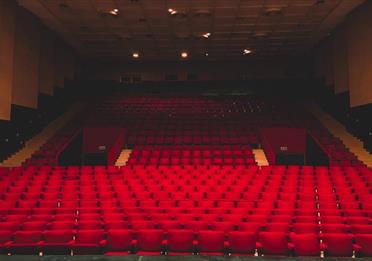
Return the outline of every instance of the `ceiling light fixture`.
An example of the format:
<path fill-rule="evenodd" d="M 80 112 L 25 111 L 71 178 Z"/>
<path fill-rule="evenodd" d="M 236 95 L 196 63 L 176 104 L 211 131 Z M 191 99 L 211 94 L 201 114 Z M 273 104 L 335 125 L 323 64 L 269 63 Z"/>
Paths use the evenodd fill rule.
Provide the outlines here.
<path fill-rule="evenodd" d="M 281 7 L 269 7 L 271 8 L 267 8 L 264 12 L 264 15 L 267 16 L 279 16 L 283 14 L 283 11 Z"/>
<path fill-rule="evenodd" d="M 249 49 L 244 49 L 243 51 L 243 55 L 247 55 L 252 53 L 253 52 Z"/>
<path fill-rule="evenodd" d="M 169 14 L 173 15 L 177 14 L 177 10 L 173 9 L 174 8 L 169 8 L 168 10 Z"/>
<path fill-rule="evenodd" d="M 181 54 L 181 58 L 186 59 L 188 57 L 188 53 L 186 52 L 182 52 Z"/>
<path fill-rule="evenodd" d="M 138 59 L 140 55 L 139 54 L 138 52 L 134 52 L 132 55 L 132 56 L 134 59 Z"/>
<path fill-rule="evenodd" d="M 117 16 L 119 13 L 119 9 L 116 8 L 111 10 L 110 9 L 109 13 L 114 16 Z"/>
<path fill-rule="evenodd" d="M 211 35 L 211 33 L 207 32 L 208 33 L 204 33 L 202 36 L 205 38 L 209 38 Z"/>
<path fill-rule="evenodd" d="M 205 56 L 207 56 L 208 58 L 209 54 L 208 51 L 207 53 L 206 51 Z"/>

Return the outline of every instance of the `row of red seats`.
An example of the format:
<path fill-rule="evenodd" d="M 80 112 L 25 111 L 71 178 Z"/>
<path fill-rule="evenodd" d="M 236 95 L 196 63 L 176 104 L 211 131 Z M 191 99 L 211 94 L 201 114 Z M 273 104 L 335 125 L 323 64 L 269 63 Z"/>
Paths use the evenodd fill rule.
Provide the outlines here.
<path fill-rule="evenodd" d="M 188 229 L 196 231 L 203 230 L 219 230 L 227 233 L 230 231 L 242 231 L 259 233 L 263 231 L 270 232 L 274 232 L 313 233 L 317 234 L 330 233 L 372 234 L 372 224 L 352 224 L 340 223 L 332 217 L 319 218 L 308 216 L 297 216 L 292 220 L 284 220 L 285 217 L 294 218 L 289 216 L 271 216 L 266 221 L 265 216 L 256 216 L 255 221 L 245 222 L 238 218 L 233 219 L 231 218 L 217 220 L 216 216 L 210 215 L 208 219 L 198 220 L 195 219 L 185 220 L 183 215 L 178 219 L 171 215 L 161 214 L 151 216 L 151 220 L 146 218 L 128 215 L 122 214 L 105 214 L 102 219 L 92 219 L 98 216 L 83 214 L 78 215 L 70 214 L 56 215 L 47 217 L 47 215 L 37 215 L 31 216 L 11 215 L 5 217 L 5 221 L 0 222 L 0 231 L 10 231 L 24 230 L 28 231 L 37 230 L 75 230 L 98 229 L 106 230 L 115 229 L 131 229 L 135 230 L 142 229 L 161 229 L 165 230 L 176 229 Z M 257 218 L 262 217 L 263 221 Z"/>
<path fill-rule="evenodd" d="M 344 215 L 340 212 L 331 211 L 327 209 L 323 210 L 293 209 L 267 209 L 253 208 L 249 209 L 235 208 L 193 208 L 188 209 L 169 207 L 170 208 L 150 207 L 131 207 L 91 208 L 51 208 L 47 209 L 39 208 L 30 209 L 18 208 L 1 210 L 0 221 L 9 221 L 13 220 L 28 221 L 33 220 L 35 221 L 68 218 L 66 219 L 103 220 L 111 219 L 124 220 L 181 220 L 187 220 L 211 222 L 231 221 L 234 222 L 269 222 L 290 223 L 339 224 L 353 224 L 370 225 L 372 222 L 371 215 Z"/>
<path fill-rule="evenodd" d="M 169 255 L 176 254 L 225 255 L 229 254 L 238 255 L 253 255 L 257 254 L 272 255 L 283 255 L 310 256 L 320 256 L 323 250 L 327 256 L 339 256 L 352 257 L 355 253 L 359 256 L 372 256 L 370 245 L 372 241 L 371 235 L 359 234 L 355 235 L 331 233 L 321 235 L 321 243 L 318 235 L 310 233 L 302 234 L 275 232 L 260 232 L 259 234 L 241 231 L 230 231 L 227 235 L 222 231 L 209 231 L 201 230 L 196 233 L 191 230 L 159 230 L 147 229 L 135 231 L 128 230 L 110 230 L 106 232 L 102 230 L 81 230 L 76 232 L 65 230 L 35 231 L 0 231 L 0 248 L 3 253 L 20 254 L 37 254 L 41 252 L 45 254 L 101 254 L 114 255 L 135 253 L 139 255 L 150 254 L 165 254 Z"/>

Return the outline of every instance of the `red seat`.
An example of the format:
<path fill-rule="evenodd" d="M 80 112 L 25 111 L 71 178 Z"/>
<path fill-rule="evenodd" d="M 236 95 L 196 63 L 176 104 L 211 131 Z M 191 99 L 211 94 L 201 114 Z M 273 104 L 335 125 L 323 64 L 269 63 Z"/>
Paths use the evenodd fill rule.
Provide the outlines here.
<path fill-rule="evenodd" d="M 267 223 L 266 226 L 266 230 L 264 231 L 273 232 L 283 232 L 288 233 L 291 227 L 289 223 Z"/>
<path fill-rule="evenodd" d="M 184 229 L 185 230 L 173 229 L 172 230 L 168 230 L 167 235 L 167 239 L 163 241 L 164 249 L 167 255 L 184 255 L 191 254 L 195 252 L 195 248 L 194 233 L 192 230 Z"/>
<path fill-rule="evenodd" d="M 200 255 L 201 254 L 222 255 L 226 253 L 227 253 L 227 242 L 225 242 L 225 237 L 224 232 L 220 231 L 210 231 L 202 230 L 198 232 L 196 247 L 197 251 Z"/>
<path fill-rule="evenodd" d="M 353 255 L 353 237 L 351 234 L 337 233 L 326 233 L 322 234 L 322 236 L 323 241 L 321 245 L 323 251 L 324 249 L 326 256 L 350 257 Z"/>
<path fill-rule="evenodd" d="M 150 255 L 148 254 L 158 255 L 162 253 L 163 251 L 163 230 L 149 229 L 138 230 L 134 246 L 138 255 L 144 255 L 142 254 Z"/>
<path fill-rule="evenodd" d="M 113 220 L 115 221 L 111 221 L 105 222 L 105 228 L 106 230 L 123 229 L 128 229 L 129 227 L 129 223 L 126 221 L 119 221 Z"/>
<path fill-rule="evenodd" d="M 133 250 L 133 234 L 132 230 L 116 229 L 112 230 L 107 231 L 107 239 L 102 241 L 101 244 L 103 246 L 105 254 L 108 255 L 122 255 L 131 253 Z"/>
<path fill-rule="evenodd" d="M 239 231 L 243 231 L 250 232 L 258 233 L 262 228 L 262 224 L 261 223 L 253 222 L 241 222 L 237 224 L 237 227 Z"/>
<path fill-rule="evenodd" d="M 201 230 L 208 230 L 209 228 L 209 226 L 207 222 L 203 221 L 186 221 L 188 222 L 184 222 L 183 225 L 185 229 L 190 229 L 196 232 L 200 231 Z"/>
<path fill-rule="evenodd" d="M 14 222 L 8 221 L 10 222 L 0 222 L 0 231 L 15 231 L 19 229 L 20 228 L 20 224 L 22 223 L 18 222 Z"/>
<path fill-rule="evenodd" d="M 234 231 L 235 229 L 235 223 L 231 222 L 214 222 L 212 223 L 211 224 L 211 229 L 214 230 L 219 231 L 223 231 L 225 233 L 229 233 L 227 232 Z"/>
<path fill-rule="evenodd" d="M 12 243 L 11 242 L 13 237 L 13 231 L 9 230 L 8 231 L 4 230 L 1 230 L 0 233 L 0 254 L 6 254 L 7 250 L 7 246 Z"/>
<path fill-rule="evenodd" d="M 323 224 L 322 223 L 321 228 L 322 233 L 348 233 L 349 231 L 349 227 L 347 225 L 343 224 Z"/>
<path fill-rule="evenodd" d="M 357 254 L 358 256 L 365 257 L 365 256 L 372 257 L 372 234 L 357 234 L 355 235 L 355 239 Z"/>
<path fill-rule="evenodd" d="M 76 226 L 78 230 L 99 230 L 103 229 L 103 226 L 101 222 L 99 221 L 79 221 L 81 222 L 77 222 Z"/>
<path fill-rule="evenodd" d="M 181 227 L 181 223 L 180 225 L 179 221 L 167 220 L 161 220 L 163 221 L 159 221 L 158 226 L 159 224 L 159 228 L 164 230 L 165 231 L 177 229 L 180 229 Z"/>
<path fill-rule="evenodd" d="M 259 238 L 258 249 L 260 253 L 267 255 L 287 255 L 288 253 L 288 249 L 287 234 L 283 232 L 260 232 L 259 234 Z"/>
<path fill-rule="evenodd" d="M 76 233 L 75 239 L 72 244 L 73 255 L 74 254 L 81 254 L 86 255 L 101 254 L 102 252 L 102 243 L 104 232 L 103 230 L 81 230 Z"/>
<path fill-rule="evenodd" d="M 9 252 L 13 254 L 38 254 L 40 243 L 41 243 L 42 233 L 41 231 L 17 231 L 14 235 L 14 240 L 6 245 L 7 249 L 9 249 Z"/>
<path fill-rule="evenodd" d="M 354 224 L 356 225 L 352 225 L 351 224 L 350 229 L 353 234 L 372 234 L 372 225 L 362 225 Z"/>
<path fill-rule="evenodd" d="M 44 234 L 44 239 L 40 244 L 42 252 L 45 254 L 50 255 L 62 254 L 65 255 L 70 254 L 71 250 L 71 246 L 73 242 L 73 235 L 72 231 L 67 230 L 51 230 L 49 231 L 45 231 Z"/>
<path fill-rule="evenodd" d="M 319 239 L 317 234 L 313 233 L 298 234 L 292 233 L 290 237 L 291 241 L 289 245 L 290 249 L 292 249 L 295 255 L 298 256 L 320 256 L 320 246 Z"/>
<path fill-rule="evenodd" d="M 30 231 L 34 230 L 35 231 L 43 231 L 46 227 L 47 223 L 42 221 L 33 221 L 29 222 L 24 222 L 22 225 L 22 230 L 26 230 Z"/>
<path fill-rule="evenodd" d="M 293 232 L 298 234 L 305 233 L 319 233 L 319 226 L 318 224 L 308 223 L 294 223 L 292 226 L 292 230 Z"/>
<path fill-rule="evenodd" d="M 238 231 L 232 231 L 228 233 L 228 252 L 232 254 L 233 255 L 252 255 L 254 254 L 257 247 L 256 245 L 257 239 L 257 233 L 252 232 Z"/>

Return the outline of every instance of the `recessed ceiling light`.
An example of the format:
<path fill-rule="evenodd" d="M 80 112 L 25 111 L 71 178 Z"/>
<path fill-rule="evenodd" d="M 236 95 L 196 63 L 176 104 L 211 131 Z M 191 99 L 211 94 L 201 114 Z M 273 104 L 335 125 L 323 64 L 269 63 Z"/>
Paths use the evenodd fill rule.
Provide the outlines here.
<path fill-rule="evenodd" d="M 117 16 L 119 13 L 119 9 L 116 8 L 111 10 L 110 9 L 109 13 L 114 16 Z"/>
<path fill-rule="evenodd" d="M 243 51 L 243 55 L 247 55 L 253 52 L 249 49 L 244 49 Z"/>
<path fill-rule="evenodd" d="M 269 16 L 279 16 L 283 14 L 283 11 L 281 7 L 269 7 L 271 8 L 267 8 L 264 12 L 264 15 Z"/>
<path fill-rule="evenodd" d="M 268 36 L 268 33 L 263 31 L 259 31 L 255 33 L 254 36 L 254 37 L 261 38 Z"/>
<path fill-rule="evenodd" d="M 177 14 L 177 10 L 173 9 L 174 8 L 169 8 L 168 11 L 171 15 L 173 15 Z"/>
<path fill-rule="evenodd" d="M 211 35 L 211 33 L 207 32 L 208 33 L 204 33 L 202 36 L 205 38 L 209 38 Z"/>
<path fill-rule="evenodd" d="M 205 56 L 207 56 L 208 58 L 209 54 L 208 51 L 207 53 L 206 51 Z"/>
<path fill-rule="evenodd" d="M 134 59 L 138 59 L 140 55 L 139 54 L 138 52 L 134 52 L 132 55 L 132 56 Z"/>
<path fill-rule="evenodd" d="M 186 59 L 188 57 L 188 53 L 184 51 L 185 52 L 181 52 L 181 58 Z"/>

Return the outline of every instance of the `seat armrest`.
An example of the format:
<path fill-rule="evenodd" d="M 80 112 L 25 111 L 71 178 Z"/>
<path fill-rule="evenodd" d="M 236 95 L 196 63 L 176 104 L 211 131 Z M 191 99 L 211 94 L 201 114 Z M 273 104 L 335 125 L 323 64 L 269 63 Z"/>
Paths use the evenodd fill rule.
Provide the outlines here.
<path fill-rule="evenodd" d="M 256 248 L 258 249 L 262 249 L 263 247 L 261 243 L 260 242 L 256 242 Z"/>
<path fill-rule="evenodd" d="M 288 249 L 293 250 L 295 246 L 294 245 L 293 243 L 288 243 Z"/>
<path fill-rule="evenodd" d="M 104 246 L 106 246 L 107 242 L 107 240 L 101 240 L 99 243 L 99 245 L 103 247 Z"/>
<path fill-rule="evenodd" d="M 136 247 L 138 243 L 138 241 L 136 240 L 132 240 L 130 244 L 134 247 Z"/>
<path fill-rule="evenodd" d="M 163 246 L 167 246 L 168 244 L 168 240 L 163 240 L 162 243 Z"/>
<path fill-rule="evenodd" d="M 320 243 L 320 247 L 321 251 L 326 251 L 328 247 L 327 246 L 325 243 Z"/>
<path fill-rule="evenodd" d="M 43 241 L 38 241 L 37 244 L 38 247 L 42 246 L 45 242 Z"/>
<path fill-rule="evenodd" d="M 353 250 L 358 251 L 360 251 L 362 248 L 363 247 L 357 244 L 353 244 Z"/>
<path fill-rule="evenodd" d="M 9 247 L 12 243 L 13 245 L 14 241 L 8 241 L 3 244 L 4 247 Z"/>

